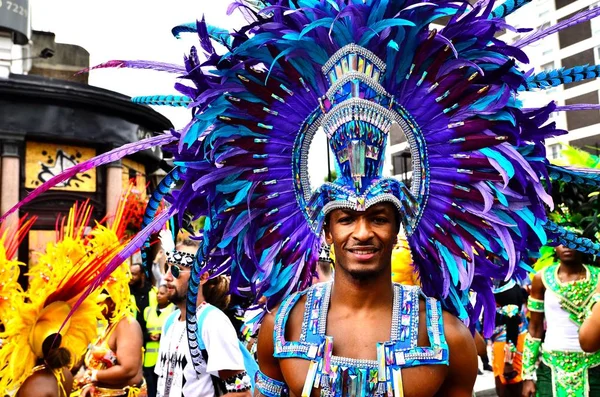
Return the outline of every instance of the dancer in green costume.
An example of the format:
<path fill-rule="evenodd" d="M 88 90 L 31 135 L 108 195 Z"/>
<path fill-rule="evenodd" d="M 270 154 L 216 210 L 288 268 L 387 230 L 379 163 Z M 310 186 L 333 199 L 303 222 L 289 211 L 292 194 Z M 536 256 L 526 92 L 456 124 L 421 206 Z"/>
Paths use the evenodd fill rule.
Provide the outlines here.
<path fill-rule="evenodd" d="M 528 303 L 531 318 L 523 356 L 523 396 L 556 397 L 583 397 L 600 395 L 600 352 L 590 354 L 583 351 L 579 342 L 579 329 L 587 313 L 587 309 L 597 287 L 600 274 L 599 268 L 583 264 L 581 254 L 562 245 L 555 248 L 560 263 L 545 268 L 534 277 L 531 294 Z M 546 330 L 544 333 L 544 319 L 546 323 Z M 540 356 L 542 361 L 537 365 Z"/>

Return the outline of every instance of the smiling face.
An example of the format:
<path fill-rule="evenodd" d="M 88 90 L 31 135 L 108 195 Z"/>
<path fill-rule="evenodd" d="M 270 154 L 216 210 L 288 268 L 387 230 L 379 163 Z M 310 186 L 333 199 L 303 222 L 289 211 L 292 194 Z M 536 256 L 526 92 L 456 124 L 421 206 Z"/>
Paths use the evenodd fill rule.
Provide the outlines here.
<path fill-rule="evenodd" d="M 580 264 L 582 260 L 581 254 L 580 252 L 566 247 L 562 245 L 558 245 L 560 246 L 555 247 L 555 251 L 559 260 L 565 264 Z"/>
<path fill-rule="evenodd" d="M 333 244 L 336 255 L 336 266 L 339 271 L 346 273 L 356 280 L 367 280 L 377 277 L 384 271 L 391 275 L 391 256 L 393 248 L 397 240 L 398 227 L 395 213 L 397 209 L 390 203 L 382 203 L 369 207 L 365 212 L 340 209 L 330 212 L 329 220 L 325 228 L 326 239 L 328 244 Z"/>

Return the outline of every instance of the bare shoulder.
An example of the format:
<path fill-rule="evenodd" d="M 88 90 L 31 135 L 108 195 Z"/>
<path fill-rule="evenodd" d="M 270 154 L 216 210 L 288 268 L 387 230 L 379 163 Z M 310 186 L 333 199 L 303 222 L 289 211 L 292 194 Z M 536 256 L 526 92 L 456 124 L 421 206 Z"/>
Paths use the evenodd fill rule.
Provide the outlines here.
<path fill-rule="evenodd" d="M 543 300 L 544 296 L 545 286 L 543 278 L 544 276 L 544 271 L 547 269 L 542 269 L 536 273 L 532 281 L 531 290 L 530 296 L 534 298 L 539 300 Z"/>
<path fill-rule="evenodd" d="M 306 294 L 303 294 L 298 300 L 292 309 L 291 309 L 286 322 L 285 332 L 286 340 L 289 341 L 299 341 L 300 339 L 301 329 L 305 311 L 305 306 L 307 298 Z"/>
<path fill-rule="evenodd" d="M 54 375 L 45 370 L 42 370 L 34 373 L 26 379 L 17 392 L 16 397 L 30 397 L 34 396 L 43 397 L 59 397 L 59 391 L 57 381 Z"/>
<path fill-rule="evenodd" d="M 449 351 L 449 370 L 446 379 L 442 388 L 444 396 L 451 396 L 456 397 L 467 396 L 471 396 L 477 375 L 478 359 L 474 338 L 470 331 L 461 320 L 450 313 L 443 311 L 444 333 Z"/>
<path fill-rule="evenodd" d="M 444 332 L 449 348 L 455 346 L 459 347 L 464 345 L 466 347 L 472 347 L 475 353 L 475 346 L 474 337 L 470 331 L 464 323 L 451 313 L 444 311 L 443 314 L 444 328 Z"/>
<path fill-rule="evenodd" d="M 138 321 L 134 317 L 130 316 L 125 316 L 117 325 L 116 331 L 126 333 L 138 333 L 141 335 L 142 330 L 140 325 Z"/>

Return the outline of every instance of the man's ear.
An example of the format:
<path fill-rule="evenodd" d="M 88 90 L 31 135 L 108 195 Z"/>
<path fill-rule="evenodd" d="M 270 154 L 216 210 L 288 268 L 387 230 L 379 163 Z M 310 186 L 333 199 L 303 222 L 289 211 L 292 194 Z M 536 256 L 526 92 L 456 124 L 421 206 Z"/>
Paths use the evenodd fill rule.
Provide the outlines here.
<path fill-rule="evenodd" d="M 200 278 L 200 285 L 204 285 L 208 280 L 209 279 L 209 275 L 208 272 L 206 272 L 202 274 Z"/>
<path fill-rule="evenodd" d="M 330 227 L 329 227 L 328 223 L 325 223 L 323 228 L 324 232 L 325 240 L 328 245 L 332 245 L 333 244 L 333 240 L 332 235 L 330 231 Z"/>

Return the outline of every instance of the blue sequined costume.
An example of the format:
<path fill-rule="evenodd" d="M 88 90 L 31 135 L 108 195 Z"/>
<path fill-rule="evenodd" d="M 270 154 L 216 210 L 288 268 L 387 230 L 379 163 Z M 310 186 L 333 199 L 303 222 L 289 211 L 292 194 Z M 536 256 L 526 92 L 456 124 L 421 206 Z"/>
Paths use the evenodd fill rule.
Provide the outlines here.
<path fill-rule="evenodd" d="M 333 396 L 353 395 L 360 396 L 387 395 L 388 391 L 399 390 L 393 384 L 401 380 L 400 369 L 421 365 L 448 364 L 448 347 L 445 339 L 441 305 L 436 299 L 424 297 L 419 287 L 394 284 L 394 295 L 391 332 L 389 341 L 372 346 L 377 350 L 377 361 L 362 360 L 333 356 L 333 340 L 325 334 L 332 283 L 322 283 L 292 295 L 285 299 L 276 314 L 274 332 L 274 357 L 279 358 L 298 358 L 311 361 L 305 385 L 305 390 L 320 387 L 322 395 Z M 304 295 L 306 299 L 300 341 L 287 341 L 284 334 L 289 313 Z M 260 373 L 257 385 L 258 389 L 267 397 L 287 395 L 287 386 Z M 417 346 L 419 323 L 419 299 L 424 299 L 426 308 L 427 330 L 430 346 Z"/>

